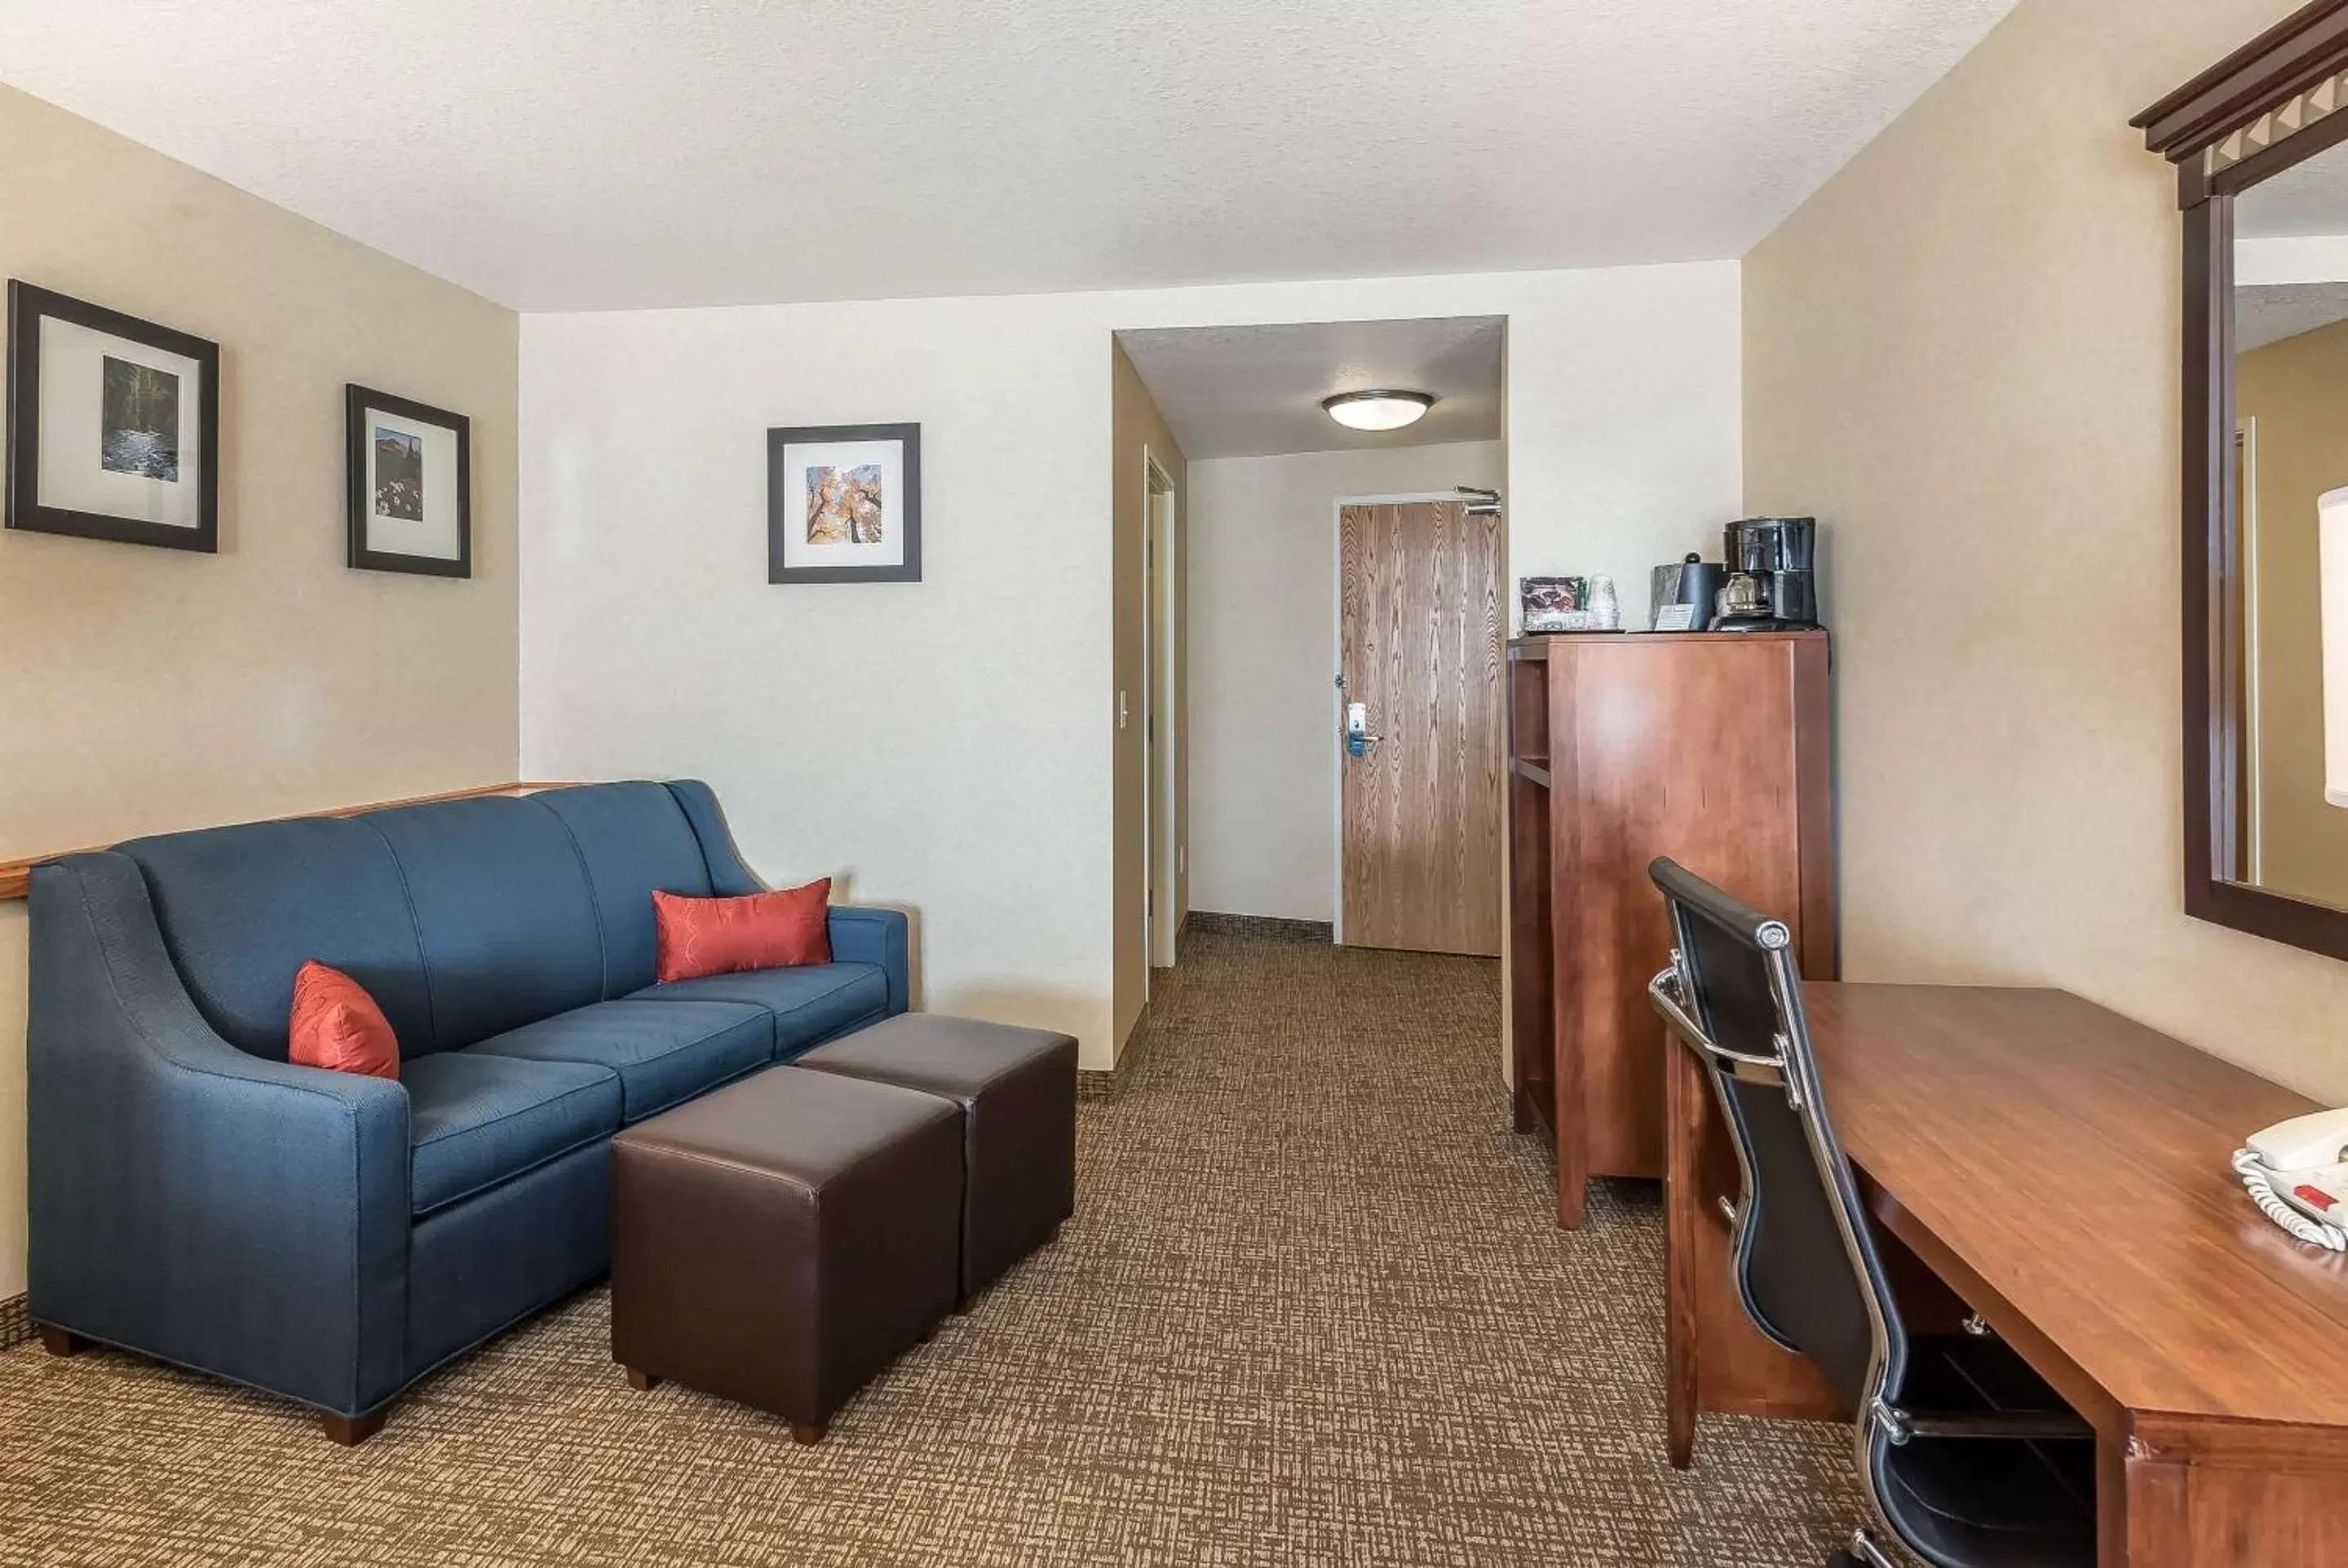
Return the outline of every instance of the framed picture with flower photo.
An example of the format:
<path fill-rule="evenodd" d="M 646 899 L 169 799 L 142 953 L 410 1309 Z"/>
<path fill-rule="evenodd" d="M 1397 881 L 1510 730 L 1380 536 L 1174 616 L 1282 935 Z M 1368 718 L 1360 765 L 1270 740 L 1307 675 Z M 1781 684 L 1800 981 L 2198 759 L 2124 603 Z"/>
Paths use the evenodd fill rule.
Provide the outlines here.
<path fill-rule="evenodd" d="M 7 285 L 8 350 L 6 528 L 204 552 L 218 551 L 220 348 L 215 343 L 12 279 Z"/>
<path fill-rule="evenodd" d="M 768 431 L 768 515 L 770 583 L 920 581 L 921 507 L 920 443 L 918 424 L 774 428 Z"/>
<path fill-rule="evenodd" d="M 465 578 L 470 577 L 469 476 L 469 420 L 463 415 L 355 384 L 346 386 L 348 498 L 348 566 L 356 569 Z"/>

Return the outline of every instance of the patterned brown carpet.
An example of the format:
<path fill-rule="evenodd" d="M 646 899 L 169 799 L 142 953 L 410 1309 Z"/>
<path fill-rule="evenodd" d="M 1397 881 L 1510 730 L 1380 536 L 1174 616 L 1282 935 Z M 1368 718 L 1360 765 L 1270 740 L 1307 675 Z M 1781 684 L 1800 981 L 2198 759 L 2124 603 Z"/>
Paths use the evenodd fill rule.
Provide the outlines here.
<path fill-rule="evenodd" d="M 1061 1237 L 860 1397 L 812 1450 L 765 1418 L 668 1386 L 636 1395 L 607 1359 L 605 1300 L 598 1291 L 504 1338 L 415 1393 L 376 1441 L 345 1452 L 283 1405 L 110 1352 L 56 1362 L 30 1344 L 0 1355 L 0 1563 L 601 1565 L 1393 1564 L 1817 1568 L 1858 1515 L 1846 1439 L 1832 1427 L 1707 1419 L 1695 1472 L 1673 1474 L 1661 1458 L 1660 1213 L 1651 1191 L 1604 1187 L 1581 1236 L 1552 1228 L 1546 1151 L 1509 1132 L 1497 1072 L 1498 968 L 1485 961 L 1362 953 L 1259 935 L 1196 935 L 1117 1089 L 1083 1104 L 1080 1214 Z"/>

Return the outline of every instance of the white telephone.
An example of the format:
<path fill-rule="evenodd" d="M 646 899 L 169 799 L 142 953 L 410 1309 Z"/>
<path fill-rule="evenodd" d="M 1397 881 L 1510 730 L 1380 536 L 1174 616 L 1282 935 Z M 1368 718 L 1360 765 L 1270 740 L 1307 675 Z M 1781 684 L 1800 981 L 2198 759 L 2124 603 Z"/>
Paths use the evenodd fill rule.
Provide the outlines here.
<path fill-rule="evenodd" d="M 2287 1120 L 2250 1136 L 2247 1146 L 2234 1155 L 2233 1166 L 2260 1208 L 2282 1229 L 2299 1239 L 2339 1253 L 2348 1248 L 2348 1107 Z"/>

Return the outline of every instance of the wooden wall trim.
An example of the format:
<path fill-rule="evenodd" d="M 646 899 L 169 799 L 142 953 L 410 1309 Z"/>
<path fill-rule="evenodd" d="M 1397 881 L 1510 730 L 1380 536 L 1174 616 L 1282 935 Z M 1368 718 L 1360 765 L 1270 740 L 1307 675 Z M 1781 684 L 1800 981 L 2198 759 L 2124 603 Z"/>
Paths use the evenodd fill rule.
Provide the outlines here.
<path fill-rule="evenodd" d="M 541 790 L 570 786 L 562 782 L 519 782 L 486 785 L 433 794 L 287 815 L 301 817 L 337 817 L 355 815 L 373 811 L 478 797 L 525 794 Z M 28 895 L 30 872 L 36 866 L 67 855 L 106 848 L 105 844 L 45 852 L 10 860 L 0 860 L 0 901 L 21 900 Z"/>
<path fill-rule="evenodd" d="M 2182 163 L 2288 96 L 2348 64 L 2348 0 L 2314 0 L 2135 117 L 2129 124 L 2145 131 L 2147 149 Z"/>

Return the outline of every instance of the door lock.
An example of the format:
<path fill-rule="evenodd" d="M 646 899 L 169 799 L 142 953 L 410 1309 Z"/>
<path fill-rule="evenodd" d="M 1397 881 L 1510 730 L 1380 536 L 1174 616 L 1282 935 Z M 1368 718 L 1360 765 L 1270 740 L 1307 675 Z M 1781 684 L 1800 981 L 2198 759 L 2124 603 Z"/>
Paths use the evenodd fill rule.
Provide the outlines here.
<path fill-rule="evenodd" d="M 1365 703 L 1358 702 L 1345 703 L 1344 743 L 1347 753 L 1356 759 L 1365 756 L 1370 745 L 1383 738 L 1369 732 Z"/>

